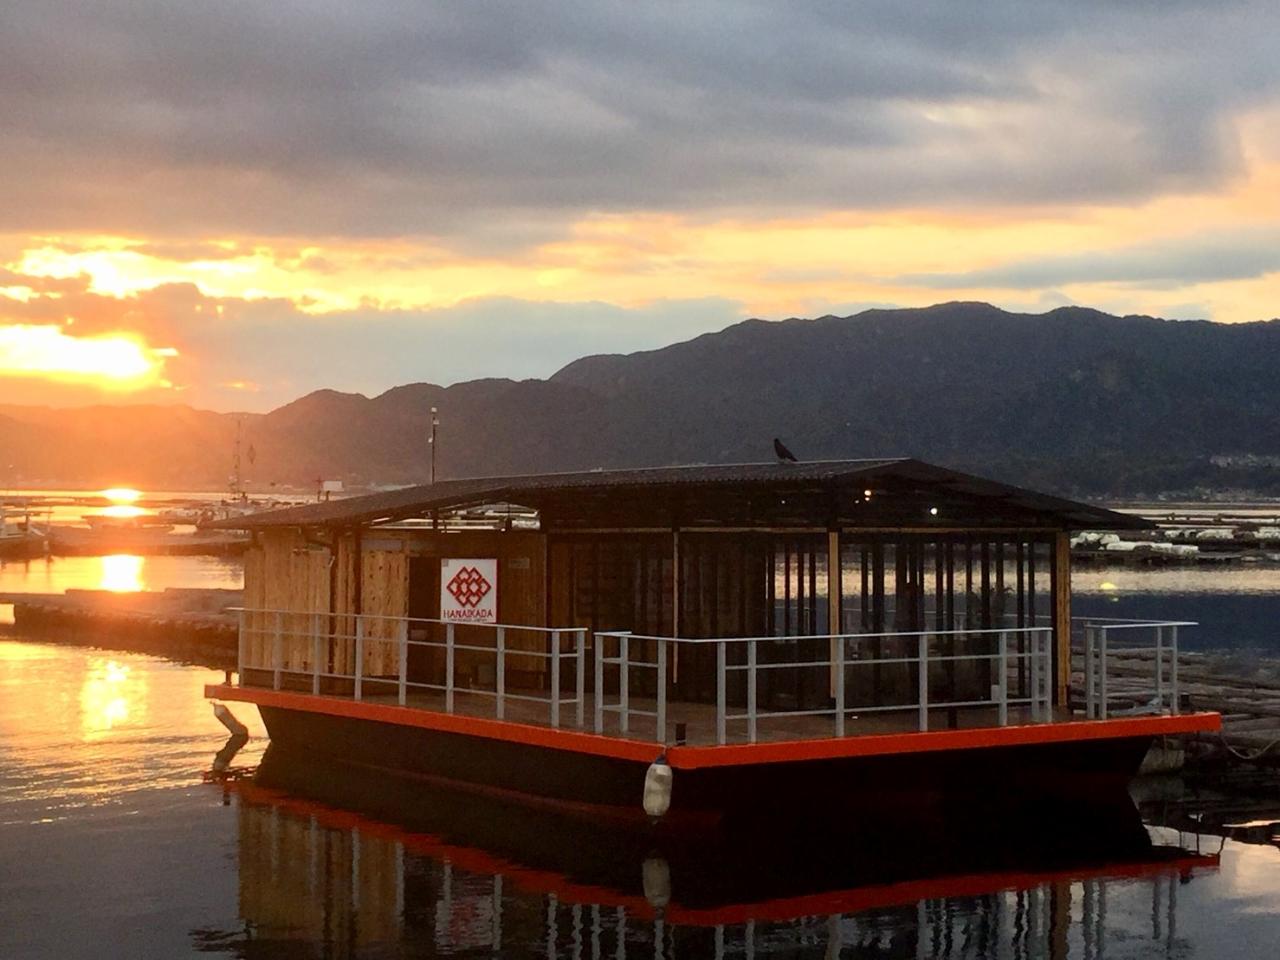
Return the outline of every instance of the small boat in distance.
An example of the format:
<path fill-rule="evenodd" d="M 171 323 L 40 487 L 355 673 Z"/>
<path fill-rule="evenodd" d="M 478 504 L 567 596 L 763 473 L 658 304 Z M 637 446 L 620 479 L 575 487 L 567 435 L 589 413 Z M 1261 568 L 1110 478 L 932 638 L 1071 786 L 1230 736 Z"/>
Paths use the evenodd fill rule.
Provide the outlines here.
<path fill-rule="evenodd" d="M 19 502 L 0 501 L 0 559 L 24 559 L 43 555 L 47 549 L 48 540 L 45 530 L 34 524 L 29 503 L 25 501 Z"/>

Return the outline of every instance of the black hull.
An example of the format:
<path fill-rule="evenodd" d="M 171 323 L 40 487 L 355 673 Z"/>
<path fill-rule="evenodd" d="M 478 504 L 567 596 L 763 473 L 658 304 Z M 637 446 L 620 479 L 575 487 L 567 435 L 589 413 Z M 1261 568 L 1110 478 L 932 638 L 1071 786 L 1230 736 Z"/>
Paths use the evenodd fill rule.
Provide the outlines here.
<path fill-rule="evenodd" d="M 995 817 L 1048 800 L 1088 805 L 1101 796 L 1115 796 L 1137 771 L 1152 738 L 1144 736 L 796 761 L 751 763 L 675 770 L 670 818 L 750 820 L 831 807 L 847 815 L 862 808 L 914 810 L 957 809 Z M 274 745 L 294 756 L 314 756 L 473 790 L 499 798 L 554 805 L 592 815 L 642 819 L 641 802 L 647 763 L 452 732 L 262 705 L 260 709 Z"/>

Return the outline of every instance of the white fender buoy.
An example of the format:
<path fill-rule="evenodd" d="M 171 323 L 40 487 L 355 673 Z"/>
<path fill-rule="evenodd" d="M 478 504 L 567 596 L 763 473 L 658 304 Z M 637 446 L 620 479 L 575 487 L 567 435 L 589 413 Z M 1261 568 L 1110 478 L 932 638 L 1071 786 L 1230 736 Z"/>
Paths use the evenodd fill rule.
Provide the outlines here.
<path fill-rule="evenodd" d="M 249 731 L 231 712 L 225 704 L 214 701 L 213 710 L 216 717 L 232 735 L 248 737 Z"/>
<path fill-rule="evenodd" d="M 643 808 L 648 816 L 655 819 L 664 816 L 670 808 L 673 782 L 673 771 L 666 761 L 665 754 L 662 754 L 646 770 L 643 794 Z"/>
<path fill-rule="evenodd" d="M 650 905 L 656 909 L 664 908 L 669 905 L 671 898 L 671 882 L 669 865 L 665 859 L 660 857 L 649 857 L 642 863 L 642 884 L 645 898 Z"/>

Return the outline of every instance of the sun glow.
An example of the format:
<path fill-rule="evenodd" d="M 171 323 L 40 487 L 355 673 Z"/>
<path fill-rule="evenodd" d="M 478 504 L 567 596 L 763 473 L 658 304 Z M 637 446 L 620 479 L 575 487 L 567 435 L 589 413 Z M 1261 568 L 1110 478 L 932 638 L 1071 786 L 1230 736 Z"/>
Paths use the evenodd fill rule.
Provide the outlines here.
<path fill-rule="evenodd" d="M 132 488 L 120 487 L 112 487 L 101 491 L 100 494 L 103 498 L 117 504 L 129 504 L 134 503 L 140 499 L 142 495 L 141 491 Z"/>
<path fill-rule="evenodd" d="M 0 328 L 0 376 L 34 377 L 71 382 L 86 382 L 116 390 L 134 390 L 149 386 L 166 385 L 161 376 L 166 359 L 177 354 L 171 349 L 149 348 L 141 338 L 123 333 L 84 337 L 70 335 L 56 325 L 13 325 Z"/>

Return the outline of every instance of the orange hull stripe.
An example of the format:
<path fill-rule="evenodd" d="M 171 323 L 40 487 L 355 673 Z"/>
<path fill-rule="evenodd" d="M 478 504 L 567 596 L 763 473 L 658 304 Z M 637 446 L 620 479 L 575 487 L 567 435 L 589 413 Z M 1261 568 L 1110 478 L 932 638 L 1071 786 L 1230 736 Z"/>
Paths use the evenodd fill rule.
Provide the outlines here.
<path fill-rule="evenodd" d="M 672 746 L 665 751 L 672 768 L 689 769 L 919 753 L 1162 736 L 1218 731 L 1222 723 L 1218 713 L 1196 713 L 1174 716 L 1130 717 L 1105 720 L 1060 722 L 1040 725 L 983 728 L 715 746 Z M 366 720 L 649 764 L 663 752 L 663 745 L 574 731 L 489 719 L 445 714 L 413 707 L 353 701 L 343 698 L 218 684 L 205 686 L 206 697 L 337 717 Z"/>
<path fill-rule="evenodd" d="M 721 766 L 889 755 L 1160 736 L 1218 731 L 1222 724 L 1218 713 L 1197 713 L 1174 716 L 1132 717 L 1104 720 L 1056 722 L 1050 724 L 860 736 L 799 741 L 783 741 L 740 745 L 673 747 L 667 754 L 672 767 L 691 769 Z"/>
<path fill-rule="evenodd" d="M 413 707 L 354 701 L 342 698 L 251 688 L 244 688 L 219 684 L 205 686 L 206 697 L 344 718 L 358 719 L 569 751 L 648 764 L 661 755 L 661 745 L 601 736 L 593 734 L 490 719 L 445 714 Z"/>

